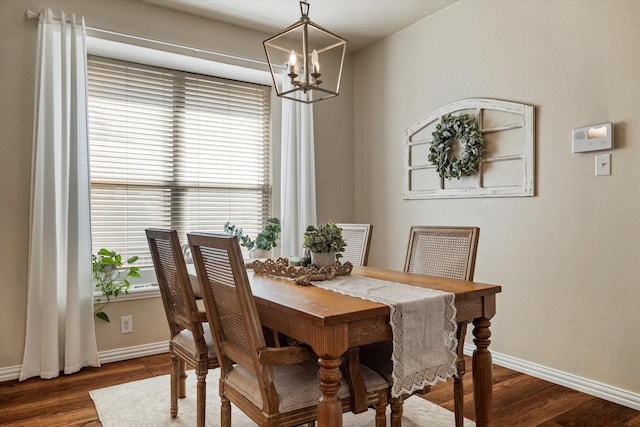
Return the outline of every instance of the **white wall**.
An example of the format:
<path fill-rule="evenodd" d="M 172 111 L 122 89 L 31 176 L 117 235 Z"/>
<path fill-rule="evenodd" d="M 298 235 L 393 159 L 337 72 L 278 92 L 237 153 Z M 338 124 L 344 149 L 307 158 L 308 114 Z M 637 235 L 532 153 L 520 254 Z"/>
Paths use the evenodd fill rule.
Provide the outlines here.
<path fill-rule="evenodd" d="M 491 350 L 635 393 L 640 392 L 640 183 L 638 169 L 640 158 L 640 2 L 632 1 L 461 1 L 355 54 L 355 98 L 356 220 L 375 224 L 369 265 L 402 269 L 410 224 L 475 225 L 481 227 L 475 281 L 502 284 L 503 292 L 497 296 L 497 314 L 492 323 Z M 536 106 L 536 197 L 405 201 L 402 197 L 402 132 L 430 112 L 453 101 L 471 97 L 494 98 L 530 104 Z M 612 152 L 612 176 L 594 177 L 594 153 L 571 154 L 571 128 L 610 121 L 615 124 L 615 148 Z"/>
<path fill-rule="evenodd" d="M 87 26 L 222 52 L 265 61 L 262 41 L 271 35 L 252 31 L 133 0 L 0 0 L 0 315 L 0 369 L 21 365 L 24 342 L 26 304 L 30 177 L 37 22 L 24 20 L 25 9 L 38 11 L 51 7 L 56 17 L 63 11 L 85 17 Z M 316 155 L 320 162 L 331 162 L 331 168 L 318 166 L 318 215 L 320 219 L 334 219 L 338 221 L 352 221 L 354 216 L 353 193 L 353 91 L 351 58 L 347 58 L 346 75 L 340 96 L 323 102 L 315 109 L 316 141 Z M 110 317 L 117 319 L 122 315 L 134 315 L 134 333 L 120 336 L 118 321 L 108 324 L 97 319 L 98 350 L 103 351 L 158 342 L 168 338 L 168 330 L 160 298 L 149 300 L 139 300 L 113 303 L 109 308 Z M 275 213 L 279 213 L 279 112 L 273 118 L 274 148 L 274 183 Z"/>

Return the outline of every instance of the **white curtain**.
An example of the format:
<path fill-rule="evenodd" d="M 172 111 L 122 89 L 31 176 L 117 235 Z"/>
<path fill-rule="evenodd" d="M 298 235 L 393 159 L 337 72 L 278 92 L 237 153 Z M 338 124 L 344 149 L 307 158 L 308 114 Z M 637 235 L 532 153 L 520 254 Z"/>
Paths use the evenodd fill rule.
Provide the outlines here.
<path fill-rule="evenodd" d="M 64 13 L 57 21 L 49 8 L 39 14 L 35 93 L 35 106 L 31 185 L 30 236 L 28 267 L 28 291 L 25 348 L 20 380 L 36 376 L 47 378 L 57 377 L 61 369 L 67 374 L 78 371 L 84 366 L 99 366 L 94 327 L 91 264 L 91 254 L 87 99 L 86 86 L 86 39 L 84 21 L 77 25 L 75 15 L 68 20 Z"/>
<path fill-rule="evenodd" d="M 313 109 L 312 105 L 283 98 L 282 103 L 281 191 L 282 241 L 281 256 L 301 256 L 304 231 L 308 225 L 316 225 L 317 220 L 316 211 L 316 196 L 314 142 Z M 288 78 L 286 74 L 287 66 L 284 66 L 283 82 L 287 82 Z"/>

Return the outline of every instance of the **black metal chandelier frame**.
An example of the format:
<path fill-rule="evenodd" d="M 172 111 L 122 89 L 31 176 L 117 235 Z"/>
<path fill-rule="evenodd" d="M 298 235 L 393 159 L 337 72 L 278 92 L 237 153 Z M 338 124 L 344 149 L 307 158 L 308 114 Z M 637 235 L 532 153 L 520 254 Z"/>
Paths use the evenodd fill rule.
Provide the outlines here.
<path fill-rule="evenodd" d="M 301 17 L 298 21 L 263 42 L 265 52 L 277 95 L 281 97 L 305 103 L 312 103 L 338 95 L 344 62 L 347 41 L 310 20 L 309 15 L 310 4 L 304 0 L 300 4 Z M 320 58 L 327 58 L 332 54 L 334 64 L 323 63 L 323 68 L 338 63 L 339 69 L 331 75 L 335 76 L 329 81 L 323 81 L 320 69 Z M 286 88 L 279 69 L 285 64 L 290 88 Z M 293 41 L 292 37 L 298 31 L 301 35 L 301 40 Z M 312 41 L 310 33 L 317 35 L 316 39 L 322 38 L 323 42 Z M 277 63 L 284 55 L 288 55 L 288 60 Z M 298 52 L 291 46 L 298 45 Z"/>

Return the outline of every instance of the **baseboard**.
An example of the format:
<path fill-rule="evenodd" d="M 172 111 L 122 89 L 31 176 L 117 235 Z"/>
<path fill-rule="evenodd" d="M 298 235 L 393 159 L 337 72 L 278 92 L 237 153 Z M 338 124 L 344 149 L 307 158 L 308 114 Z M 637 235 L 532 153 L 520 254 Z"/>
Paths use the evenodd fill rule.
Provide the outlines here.
<path fill-rule="evenodd" d="M 591 395 L 628 407 L 638 410 L 640 410 L 640 394 L 621 389 L 551 368 L 506 355 L 491 351 L 493 363 L 540 379 Z M 476 347 L 473 344 L 465 343 L 464 348 L 464 354 L 471 356 Z"/>
<path fill-rule="evenodd" d="M 169 352 L 168 341 L 159 342 L 136 346 L 98 352 L 99 361 L 102 364 L 142 357 L 165 353 Z M 13 366 L 0 368 L 0 382 L 18 379 L 20 375 L 21 365 L 17 365 Z"/>
<path fill-rule="evenodd" d="M 1 368 L 0 369 L 0 382 L 8 381 L 11 380 L 18 379 L 20 374 L 21 369 L 21 365 L 14 365 L 16 366 L 12 366 Z"/>
<path fill-rule="evenodd" d="M 100 363 L 108 363 L 131 359 L 141 357 L 165 353 L 169 351 L 168 341 L 164 341 L 162 342 L 153 343 L 142 345 L 98 352 Z"/>

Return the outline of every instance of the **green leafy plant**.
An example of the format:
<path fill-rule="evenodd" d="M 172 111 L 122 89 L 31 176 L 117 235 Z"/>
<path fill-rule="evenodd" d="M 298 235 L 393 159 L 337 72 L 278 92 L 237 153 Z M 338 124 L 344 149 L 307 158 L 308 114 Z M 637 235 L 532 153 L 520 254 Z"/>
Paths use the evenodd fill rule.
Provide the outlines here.
<path fill-rule="evenodd" d="M 342 229 L 337 226 L 335 222 L 330 222 L 326 224 L 322 224 L 317 227 L 313 226 L 308 226 L 304 234 L 304 238 L 303 247 L 310 250 L 312 252 L 322 253 L 335 252 L 338 259 L 342 256 L 341 254 L 347 246 L 342 237 Z"/>
<path fill-rule="evenodd" d="M 243 234 L 243 230 L 230 223 L 229 221 L 225 222 L 224 227 L 225 233 L 237 236 L 241 245 L 249 250 L 253 249 L 270 250 L 276 246 L 281 232 L 281 224 L 278 218 L 268 218 L 262 231 L 258 234 L 254 240 Z"/>
<path fill-rule="evenodd" d="M 92 254 L 92 267 L 93 279 L 96 288 L 106 297 L 106 302 L 99 298 L 95 300 L 97 306 L 94 313 L 97 318 L 110 322 L 108 315 L 103 310 L 111 301 L 111 297 L 115 298 L 122 293 L 128 294 L 130 283 L 126 278 L 133 278 L 140 277 L 139 268 L 130 265 L 139 260 L 137 255 L 126 260 L 127 266 L 124 266 L 121 255 L 116 252 L 103 248 L 96 254 Z"/>
<path fill-rule="evenodd" d="M 464 176 L 469 176 L 477 172 L 478 165 L 484 153 L 485 140 L 474 118 L 467 115 L 453 116 L 449 114 L 445 114 L 432 134 L 433 140 L 429 149 L 428 160 L 432 165 L 436 166 L 436 170 L 440 177 L 449 179 L 454 178 L 459 179 Z M 462 152 L 459 159 L 451 153 L 455 141 L 462 145 Z"/>

